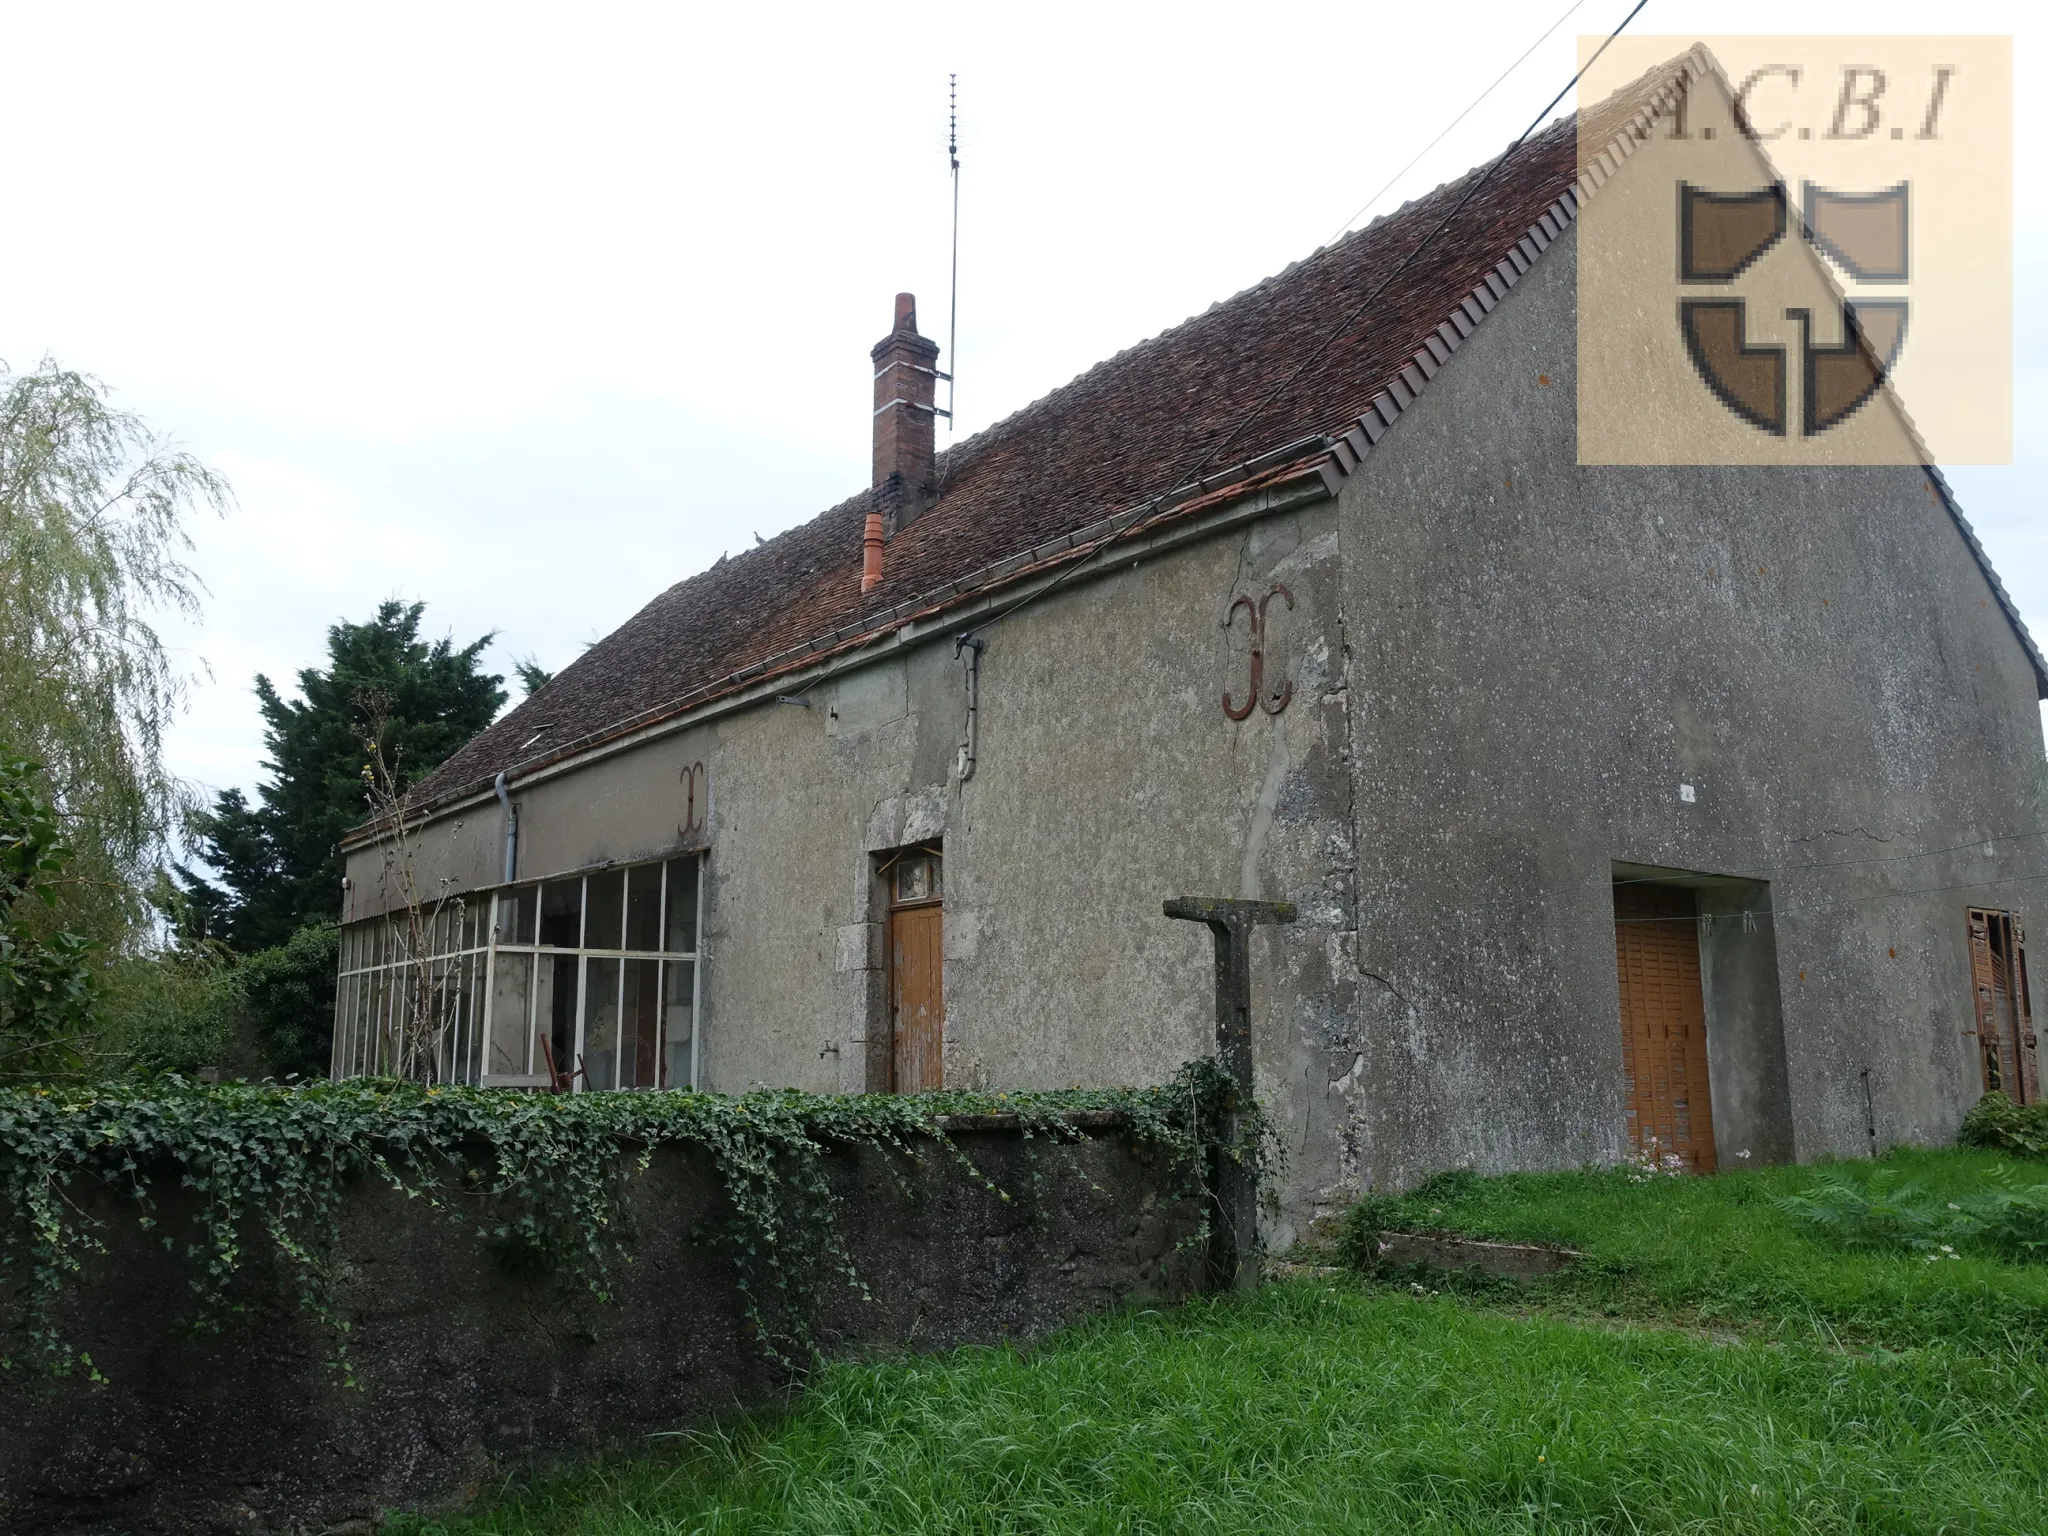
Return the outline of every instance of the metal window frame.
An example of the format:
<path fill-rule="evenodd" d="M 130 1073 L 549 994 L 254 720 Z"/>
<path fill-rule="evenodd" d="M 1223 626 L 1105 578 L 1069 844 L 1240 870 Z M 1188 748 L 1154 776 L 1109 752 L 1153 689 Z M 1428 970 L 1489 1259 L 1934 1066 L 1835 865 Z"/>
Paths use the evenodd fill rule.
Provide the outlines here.
<path fill-rule="evenodd" d="M 430 962 L 447 983 L 455 1014 L 436 1068 L 443 1080 L 484 1086 L 543 1087 L 550 1079 L 537 1069 L 541 959 L 575 958 L 576 995 L 573 1063 L 557 1065 L 571 1072 L 571 1091 L 687 1091 L 702 1082 L 705 893 L 708 850 L 696 849 L 624 865 L 611 865 L 492 888 L 467 899 L 451 924 L 439 913 L 429 930 Z M 614 1016 L 623 1025 L 627 962 L 690 963 L 691 1036 L 687 1084 L 661 1086 L 668 1055 L 665 970 L 657 970 L 657 1084 L 646 1088 L 592 1090 L 581 1073 L 588 1023 L 590 963 L 594 958 L 618 961 L 613 1000 Z M 413 962 L 397 958 L 389 940 L 394 918 L 388 913 L 343 927 L 335 996 L 335 1031 L 330 1053 L 330 1076 L 336 1080 L 373 1074 L 387 1067 L 383 1049 L 389 1022 L 402 1007 L 400 976 Z M 660 870 L 656 936 L 668 938 L 673 864 L 689 859 L 696 891 L 690 950 L 625 948 L 633 873 L 650 867 Z M 523 1073 L 488 1073 L 500 955 L 531 957 L 525 1004 Z M 577 944 L 565 947 L 539 943 L 539 893 L 544 886 L 577 881 L 579 904 Z M 621 878 L 620 947 L 592 948 L 588 942 L 590 881 L 617 870 Z M 501 921 L 511 900 L 529 890 L 536 901 L 533 943 L 503 943 Z"/>

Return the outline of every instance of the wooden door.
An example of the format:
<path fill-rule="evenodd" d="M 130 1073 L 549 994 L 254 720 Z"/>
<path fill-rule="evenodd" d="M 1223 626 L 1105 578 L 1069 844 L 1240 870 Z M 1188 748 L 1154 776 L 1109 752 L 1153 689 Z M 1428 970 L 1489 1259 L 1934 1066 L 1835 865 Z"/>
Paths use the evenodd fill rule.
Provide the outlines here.
<path fill-rule="evenodd" d="M 1624 1067 L 1627 1080 L 1627 1125 L 1635 1150 L 1663 1159 L 1674 1154 L 1689 1172 L 1710 1173 L 1716 1169 L 1695 899 L 1690 889 L 1629 882 L 1615 886 L 1616 941 Z"/>
<path fill-rule="evenodd" d="M 942 975 L 942 907 L 935 902 L 922 905 L 894 908 L 890 914 L 890 983 L 892 1046 L 892 1091 L 914 1093 L 943 1087 L 942 1043 L 944 1019 Z"/>
<path fill-rule="evenodd" d="M 1970 954 L 1975 1005 L 1975 1029 L 1982 1067 L 1983 1090 L 2004 1092 L 2017 1103 L 2035 1102 L 2039 1097 L 2037 1039 L 2032 1021 L 2022 930 L 2012 913 L 1987 909 L 1968 910 Z"/>

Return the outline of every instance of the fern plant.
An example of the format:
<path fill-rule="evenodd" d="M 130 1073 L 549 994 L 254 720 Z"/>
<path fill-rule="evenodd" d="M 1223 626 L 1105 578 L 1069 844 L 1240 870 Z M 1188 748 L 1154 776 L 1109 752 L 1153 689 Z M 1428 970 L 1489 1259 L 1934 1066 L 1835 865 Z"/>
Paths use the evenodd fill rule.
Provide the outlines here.
<path fill-rule="evenodd" d="M 1851 1250 L 1918 1254 L 1933 1262 L 1960 1257 L 1963 1248 L 2021 1262 L 2048 1262 L 2048 1184 L 2025 1181 L 2011 1165 L 1997 1164 L 1985 1172 L 1982 1186 L 1950 1199 L 1922 1182 L 1879 1167 L 1860 1180 L 1845 1170 L 1827 1170 L 1804 1192 L 1773 1197 L 1773 1203 L 1810 1234 Z"/>
<path fill-rule="evenodd" d="M 1855 1251 L 1938 1252 L 1951 1233 L 1953 1212 L 1921 1182 L 1880 1168 L 1860 1182 L 1840 1171 L 1824 1174 L 1805 1192 L 1772 1197 L 1775 1205 L 1808 1231 Z"/>

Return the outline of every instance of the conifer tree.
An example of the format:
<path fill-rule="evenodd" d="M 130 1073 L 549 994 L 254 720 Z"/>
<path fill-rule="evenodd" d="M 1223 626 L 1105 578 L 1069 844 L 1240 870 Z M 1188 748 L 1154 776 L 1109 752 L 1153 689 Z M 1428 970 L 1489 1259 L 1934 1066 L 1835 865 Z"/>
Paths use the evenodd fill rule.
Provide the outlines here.
<path fill-rule="evenodd" d="M 418 635 L 424 604 L 389 600 L 366 623 L 337 623 L 328 631 L 328 666 L 300 671 L 297 698 L 285 698 L 267 677 L 257 676 L 255 689 L 266 724 L 267 780 L 259 785 L 255 805 L 234 788 L 220 793 L 211 809 L 194 818 L 193 839 L 212 877 L 181 866 L 186 926 L 246 954 L 282 944 L 307 924 L 332 921 L 340 905 L 340 840 L 370 815 L 363 779 L 363 697 L 377 694 L 389 716 L 382 747 L 400 787 L 416 782 L 492 721 L 506 699 L 502 677 L 481 671 L 480 657 L 492 634 L 457 649 L 450 637 L 428 643 Z"/>

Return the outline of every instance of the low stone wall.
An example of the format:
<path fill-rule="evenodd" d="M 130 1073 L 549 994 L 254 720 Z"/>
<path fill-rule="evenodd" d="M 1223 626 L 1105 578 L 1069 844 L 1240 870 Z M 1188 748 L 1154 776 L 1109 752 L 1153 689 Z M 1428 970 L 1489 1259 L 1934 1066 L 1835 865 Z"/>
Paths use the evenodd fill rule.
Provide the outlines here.
<path fill-rule="evenodd" d="M 617 1270 L 609 1306 L 546 1272 L 519 1269 L 481 1237 L 489 1210 L 440 1211 L 367 1178 L 349 1189 L 342 1216 L 338 1290 L 356 1386 L 337 1380 L 332 1332 L 300 1308 L 292 1282 L 253 1233 L 234 1313 L 217 1334 L 192 1333 L 191 1261 L 164 1248 L 191 1225 L 175 1191 L 159 1191 L 159 1230 L 141 1231 L 132 1201 L 102 1190 L 71 1193 L 104 1221 L 106 1247 L 68 1287 L 56 1320 L 104 1380 L 43 1378 L 18 1368 L 0 1381 L 0 1528 L 12 1533 L 363 1531 L 381 1509 L 446 1507 L 519 1474 L 773 1401 L 793 1384 L 750 1336 L 731 1260 L 702 1236 L 724 1202 L 710 1159 L 691 1146 L 662 1148 L 629 1194 L 633 1262 Z M 1011 1199 L 988 1194 L 936 1143 L 918 1163 L 855 1149 L 828 1158 L 848 1245 L 873 1300 L 826 1280 L 820 1320 L 827 1348 L 928 1347 L 1034 1336 L 1129 1298 L 1177 1300 L 1201 1282 L 1201 1259 L 1184 1248 L 1199 1219 L 1162 1157 L 1126 1139 L 1113 1115 L 1082 1116 L 1087 1137 L 1064 1152 L 988 1118 L 956 1126 L 953 1140 Z"/>

